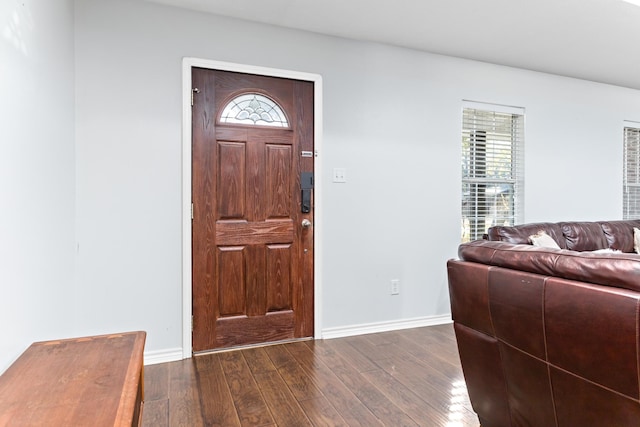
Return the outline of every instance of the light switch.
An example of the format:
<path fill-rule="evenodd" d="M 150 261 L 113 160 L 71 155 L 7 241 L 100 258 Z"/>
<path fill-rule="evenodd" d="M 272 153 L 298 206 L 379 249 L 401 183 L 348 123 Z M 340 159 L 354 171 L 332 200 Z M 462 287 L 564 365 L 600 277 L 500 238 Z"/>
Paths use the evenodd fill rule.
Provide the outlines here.
<path fill-rule="evenodd" d="M 346 168 L 334 168 L 333 171 L 333 182 L 336 183 L 345 183 L 347 182 L 346 175 Z"/>

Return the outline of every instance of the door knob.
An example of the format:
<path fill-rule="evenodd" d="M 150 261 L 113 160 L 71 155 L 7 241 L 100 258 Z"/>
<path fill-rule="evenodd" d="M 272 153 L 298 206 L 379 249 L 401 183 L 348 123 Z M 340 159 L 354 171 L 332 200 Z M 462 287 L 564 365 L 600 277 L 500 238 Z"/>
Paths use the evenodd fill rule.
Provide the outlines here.
<path fill-rule="evenodd" d="M 303 228 L 309 228 L 311 225 L 312 224 L 310 220 L 306 219 L 303 219 L 301 224 Z"/>

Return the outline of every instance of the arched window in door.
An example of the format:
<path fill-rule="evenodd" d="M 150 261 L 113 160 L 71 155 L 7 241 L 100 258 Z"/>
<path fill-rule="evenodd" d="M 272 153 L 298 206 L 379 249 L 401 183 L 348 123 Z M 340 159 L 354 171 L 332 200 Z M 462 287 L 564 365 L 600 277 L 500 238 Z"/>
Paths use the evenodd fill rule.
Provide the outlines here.
<path fill-rule="evenodd" d="M 289 128 L 289 123 L 283 109 L 272 99 L 258 93 L 246 93 L 237 96 L 227 103 L 222 112 L 220 118 L 220 123 L 256 125 Z"/>

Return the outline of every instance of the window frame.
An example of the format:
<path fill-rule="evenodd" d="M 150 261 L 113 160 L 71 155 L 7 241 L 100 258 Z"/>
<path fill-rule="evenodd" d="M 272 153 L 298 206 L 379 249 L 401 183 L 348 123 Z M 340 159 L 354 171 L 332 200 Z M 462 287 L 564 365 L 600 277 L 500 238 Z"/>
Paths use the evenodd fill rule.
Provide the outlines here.
<path fill-rule="evenodd" d="M 636 219 L 640 219 L 640 123 L 636 122 L 625 121 L 623 129 L 623 220 Z"/>
<path fill-rule="evenodd" d="M 461 241 L 465 242 L 482 238 L 489 227 L 496 225 L 516 225 L 524 222 L 524 132 L 525 112 L 524 108 L 477 102 L 464 101 L 462 111 L 461 202 Z M 505 154 L 509 156 L 503 161 L 499 161 Z"/>

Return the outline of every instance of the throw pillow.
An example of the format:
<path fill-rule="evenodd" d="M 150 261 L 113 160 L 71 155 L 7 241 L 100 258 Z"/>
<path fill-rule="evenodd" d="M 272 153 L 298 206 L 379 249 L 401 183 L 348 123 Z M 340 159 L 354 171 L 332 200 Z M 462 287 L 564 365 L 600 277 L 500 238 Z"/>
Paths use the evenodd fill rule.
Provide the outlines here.
<path fill-rule="evenodd" d="M 549 248 L 561 249 L 560 248 L 556 241 L 543 230 L 542 230 L 537 233 L 528 237 L 533 246 Z M 640 229 L 639 232 L 640 234 Z"/>
<path fill-rule="evenodd" d="M 640 253 L 640 229 L 639 229 L 636 227 L 634 227 L 634 249 L 636 253 Z"/>

